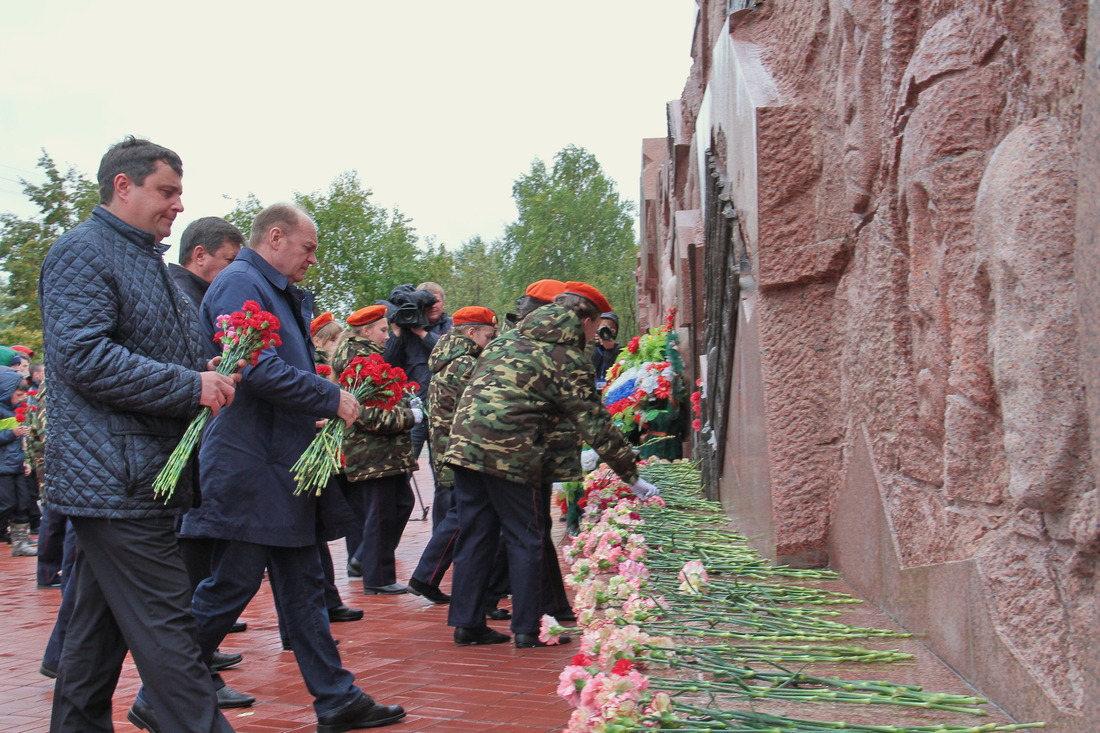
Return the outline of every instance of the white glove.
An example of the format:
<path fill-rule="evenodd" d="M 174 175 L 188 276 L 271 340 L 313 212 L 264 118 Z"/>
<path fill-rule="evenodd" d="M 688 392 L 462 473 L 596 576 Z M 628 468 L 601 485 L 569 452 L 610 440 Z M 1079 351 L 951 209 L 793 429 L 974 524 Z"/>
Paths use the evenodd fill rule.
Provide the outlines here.
<path fill-rule="evenodd" d="M 423 410 L 418 407 L 411 408 L 412 413 L 413 413 L 415 424 L 419 424 L 423 421 L 424 415 Z"/>
<path fill-rule="evenodd" d="M 660 494 L 660 489 L 643 478 L 639 478 L 630 488 L 636 497 L 643 499 L 647 499 Z"/>

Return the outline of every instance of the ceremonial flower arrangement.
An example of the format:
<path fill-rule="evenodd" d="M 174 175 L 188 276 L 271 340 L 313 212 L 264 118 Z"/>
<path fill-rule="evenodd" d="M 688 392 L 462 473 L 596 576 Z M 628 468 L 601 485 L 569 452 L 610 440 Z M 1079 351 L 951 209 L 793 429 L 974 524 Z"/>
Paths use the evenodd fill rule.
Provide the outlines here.
<path fill-rule="evenodd" d="M 339 376 L 339 384 L 352 393 L 363 407 L 376 407 L 387 410 L 393 409 L 407 393 L 413 394 L 419 386 L 414 382 L 409 382 L 404 371 L 387 363 L 377 354 L 372 354 L 368 357 L 355 357 Z M 342 419 L 336 418 L 327 422 L 291 469 L 296 483 L 295 494 L 314 494 L 319 495 L 333 473 L 343 465 L 342 447 L 345 425 Z"/>
<path fill-rule="evenodd" d="M 640 463 L 642 476 L 662 488 L 661 496 L 642 501 L 630 495 L 605 502 L 589 501 L 581 529 L 564 551 L 581 635 L 578 651 L 559 676 L 558 694 L 574 707 L 566 731 L 570 733 L 626 733 L 638 731 L 817 733 L 837 729 L 885 733 L 995 733 L 1043 727 L 1043 723 L 956 725 L 949 716 L 987 715 L 983 699 L 967 695 L 927 692 L 911 685 L 818 676 L 809 671 L 812 664 L 882 664 L 913 659 L 911 653 L 849 645 L 854 638 L 886 639 L 906 636 L 886 630 L 850 626 L 835 620 L 835 606 L 860 602 L 844 593 L 790 585 L 790 578 L 825 579 L 836 576 L 829 571 L 770 566 L 728 527 L 729 519 L 718 504 L 703 499 L 698 469 L 688 461 Z M 788 715 L 794 703 L 821 704 L 859 719 L 843 721 L 816 720 L 812 714 L 796 717 L 768 712 L 766 701 L 781 700 Z M 891 725 L 868 723 L 868 707 L 893 706 L 940 716 L 929 722 L 914 721 L 913 712 Z M 543 618 L 540 640 L 555 644 L 566 630 L 549 616 Z"/>
<path fill-rule="evenodd" d="M 681 379 L 683 368 L 677 348 L 679 340 L 672 328 L 676 311 L 673 307 L 668 313 L 665 323 L 630 341 L 619 358 L 606 374 L 608 382 L 602 393 L 603 402 L 613 417 L 614 423 L 625 432 L 645 427 L 667 408 L 668 401 L 676 398 L 677 379 Z"/>
<path fill-rule="evenodd" d="M 222 346 L 221 360 L 215 369 L 217 373 L 228 376 L 236 372 L 242 360 L 255 367 L 263 350 L 281 345 L 281 338 L 278 333 L 280 323 L 277 317 L 261 308 L 260 304 L 250 300 L 242 304 L 242 310 L 216 317 L 215 322 L 219 329 L 212 339 Z M 203 407 L 186 430 L 180 442 L 173 451 L 167 463 L 155 479 L 153 486 L 154 495 L 167 501 L 172 495 L 182 472 L 212 413 L 209 407 Z"/>

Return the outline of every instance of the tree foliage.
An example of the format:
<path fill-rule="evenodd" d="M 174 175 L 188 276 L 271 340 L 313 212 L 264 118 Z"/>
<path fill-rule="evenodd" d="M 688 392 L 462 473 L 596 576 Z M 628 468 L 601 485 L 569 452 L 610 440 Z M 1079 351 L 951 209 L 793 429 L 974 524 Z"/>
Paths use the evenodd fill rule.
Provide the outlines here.
<path fill-rule="evenodd" d="M 509 292 L 502 281 L 502 263 L 500 253 L 495 245 L 488 243 L 480 236 L 475 236 L 462 244 L 453 256 L 454 266 L 453 274 L 447 287 L 447 301 L 451 312 L 461 307 L 477 305 L 490 308 L 501 316 L 512 309 L 516 295 Z"/>
<path fill-rule="evenodd" d="M 633 225 L 634 203 L 620 199 L 614 182 L 605 175 L 595 156 L 583 148 L 569 145 L 556 154 L 553 167 L 549 170 L 543 161 L 536 159 L 529 173 L 520 177 L 513 186 L 513 194 L 518 210 L 518 219 L 507 227 L 499 246 L 499 253 L 506 275 L 504 279 L 513 299 L 522 293 L 528 283 L 545 278 L 588 282 L 602 291 L 609 299 L 620 318 L 622 333 L 630 333 L 634 330 L 636 303 L 634 280 L 637 246 Z"/>
<path fill-rule="evenodd" d="M 387 297 L 394 286 L 407 282 L 415 284 L 431 279 L 446 283 L 451 271 L 451 260 L 443 247 L 430 242 L 423 248 L 418 246 L 418 238 L 410 220 L 396 208 L 391 212 L 373 203 L 371 190 L 363 188 L 355 170 L 337 176 L 326 191 L 295 195 L 292 201 L 310 215 L 317 225 L 319 246 L 318 254 L 319 264 L 309 270 L 303 285 L 315 293 L 315 311 L 331 311 L 341 318 L 361 307 Z M 225 218 L 246 233 L 250 230 L 252 221 L 264 207 L 254 195 L 248 195 Z"/>
<path fill-rule="evenodd" d="M 74 168 L 62 173 L 44 149 L 36 165 L 45 174 L 45 181 L 37 185 L 22 179 L 24 193 L 39 210 L 39 215 L 30 219 L 22 219 L 9 213 L 0 214 L 0 265 L 6 276 L 6 284 L 0 291 L 0 344 L 21 343 L 41 351 L 41 314 L 38 302 L 38 283 L 41 264 L 50 246 L 66 231 L 88 217 L 98 201 L 97 185 Z"/>

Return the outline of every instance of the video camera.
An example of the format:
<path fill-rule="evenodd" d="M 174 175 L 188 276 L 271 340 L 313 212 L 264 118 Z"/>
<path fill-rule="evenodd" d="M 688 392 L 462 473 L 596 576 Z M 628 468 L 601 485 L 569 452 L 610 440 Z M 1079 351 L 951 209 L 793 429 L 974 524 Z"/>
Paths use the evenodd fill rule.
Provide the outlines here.
<path fill-rule="evenodd" d="M 427 312 L 436 303 L 436 294 L 426 290 L 416 290 L 410 282 L 395 287 L 391 292 L 387 303 L 392 307 L 388 315 L 388 320 L 393 324 L 402 328 L 412 328 L 427 329 L 429 324 Z"/>
<path fill-rule="evenodd" d="M 603 325 L 597 331 L 597 335 L 599 339 L 610 341 L 615 341 L 616 333 L 608 325 Z"/>

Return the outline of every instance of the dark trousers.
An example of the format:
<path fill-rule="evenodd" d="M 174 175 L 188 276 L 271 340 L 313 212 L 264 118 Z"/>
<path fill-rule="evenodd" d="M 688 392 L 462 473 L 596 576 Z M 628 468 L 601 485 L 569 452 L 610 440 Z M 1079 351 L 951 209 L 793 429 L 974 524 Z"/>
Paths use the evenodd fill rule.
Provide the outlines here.
<path fill-rule="evenodd" d="M 276 609 L 285 628 L 306 687 L 314 698 L 314 709 L 318 716 L 334 712 L 357 700 L 362 693 L 354 684 L 353 675 L 342 667 L 340 656 L 332 636 L 324 600 L 323 573 L 316 545 L 288 548 L 217 539 L 215 544 L 211 576 L 200 584 L 194 595 L 191 609 L 198 626 L 198 635 L 203 659 L 207 663 L 233 623 L 258 591 L 266 568 L 273 591 L 277 598 Z"/>
<path fill-rule="evenodd" d="M 379 587 L 396 583 L 396 567 L 395 552 L 415 503 L 409 476 L 405 473 L 355 483 L 361 484 L 364 499 L 365 515 L 361 542 L 356 554 L 362 568 L 362 580 L 365 587 Z"/>
<path fill-rule="evenodd" d="M 493 567 L 493 558 L 499 539 L 504 538 L 512 596 L 512 615 L 511 628 L 514 633 L 537 633 L 544 604 L 542 598 L 542 574 L 546 566 L 543 556 L 545 545 L 539 489 L 456 466 L 455 496 L 458 509 L 459 527 L 448 624 L 457 627 L 477 627 L 486 624 L 482 600 L 486 595 Z"/>
<path fill-rule="evenodd" d="M 59 607 L 56 619 L 43 656 L 43 664 L 52 669 L 58 669 L 69 622 L 72 616 L 76 597 L 74 580 L 76 557 L 79 550 L 75 531 L 67 518 L 64 523 L 65 529 L 61 575 L 61 587 L 62 601 Z M 54 510 L 53 516 L 62 516 Z"/>
<path fill-rule="evenodd" d="M 134 520 L 71 517 L 80 549 L 74 566 L 75 604 L 64 642 L 54 693 L 50 733 L 113 731 L 111 701 L 127 650 L 131 652 L 162 730 L 201 733 L 233 731 L 219 710 L 209 672 L 200 658 L 193 619 L 188 611 L 189 597 L 187 578 L 176 540 L 174 517 Z"/>
<path fill-rule="evenodd" d="M 331 553 L 327 542 L 319 536 L 317 546 L 324 580 L 323 587 L 324 604 L 326 609 L 333 609 L 344 604 L 335 583 L 335 576 Z M 286 624 L 287 615 L 279 610 L 280 600 L 273 587 L 273 597 L 277 612 L 277 619 L 281 642 L 284 647 L 289 647 L 291 643 L 290 637 Z"/>
<path fill-rule="evenodd" d="M 48 586 L 58 582 L 63 563 L 67 519 L 55 509 L 51 510 L 44 504 L 41 524 L 39 530 L 37 557 L 37 585 Z"/>
<path fill-rule="evenodd" d="M 452 503 L 441 522 L 433 526 L 433 532 L 425 548 L 411 577 L 422 583 L 435 587 L 439 586 L 452 563 L 458 536 L 458 518 L 457 507 Z M 448 486 L 448 492 L 453 500 L 453 491 Z"/>
<path fill-rule="evenodd" d="M 345 535 L 345 543 L 348 559 L 355 557 L 362 539 L 362 531 L 366 512 L 363 491 L 363 482 L 349 482 L 343 474 L 337 474 L 337 482 L 348 506 L 357 521 L 350 523 Z"/>
<path fill-rule="evenodd" d="M 458 527 L 459 523 L 457 506 L 452 505 L 444 519 L 434 530 L 412 575 L 418 581 L 437 588 L 441 584 L 446 573 L 452 564 L 459 534 Z M 509 594 L 507 555 L 502 539 L 497 545 L 492 571 L 483 604 L 488 609 L 495 608 L 500 599 Z"/>
<path fill-rule="evenodd" d="M 559 555 L 552 536 L 553 521 L 551 516 L 553 488 L 548 482 L 540 487 L 540 508 L 543 512 L 542 522 L 544 529 L 543 544 L 543 557 L 544 567 L 542 573 L 543 586 L 541 596 L 545 605 L 544 612 L 552 616 L 573 618 L 575 615 L 565 588 L 558 559 Z"/>
<path fill-rule="evenodd" d="M 0 474 L 0 526 L 9 521 L 13 524 L 27 524 L 30 520 L 30 508 L 27 498 L 27 482 L 26 477 L 23 473 Z"/>

